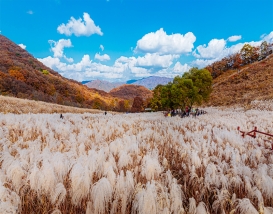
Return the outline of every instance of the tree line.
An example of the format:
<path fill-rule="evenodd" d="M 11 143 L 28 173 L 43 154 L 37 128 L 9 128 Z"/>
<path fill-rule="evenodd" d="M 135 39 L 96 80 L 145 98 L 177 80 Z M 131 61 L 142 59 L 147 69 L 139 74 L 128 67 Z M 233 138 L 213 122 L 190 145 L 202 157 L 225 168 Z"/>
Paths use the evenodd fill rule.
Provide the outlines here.
<path fill-rule="evenodd" d="M 199 105 L 203 102 L 208 100 L 209 96 L 212 91 L 212 77 L 209 71 L 206 69 L 191 68 L 189 72 L 185 72 L 182 76 L 176 76 L 172 82 L 170 82 L 166 85 L 158 85 L 153 91 L 153 97 L 150 101 L 150 105 L 152 109 L 157 111 L 162 110 L 179 109 L 184 110 L 187 105 L 190 109 L 195 104 Z"/>

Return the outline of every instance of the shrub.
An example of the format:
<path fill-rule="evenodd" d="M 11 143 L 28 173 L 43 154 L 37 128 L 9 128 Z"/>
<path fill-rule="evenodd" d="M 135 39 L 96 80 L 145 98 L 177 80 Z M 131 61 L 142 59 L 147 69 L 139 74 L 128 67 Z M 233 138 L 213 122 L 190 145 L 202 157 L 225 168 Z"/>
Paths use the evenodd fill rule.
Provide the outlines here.
<path fill-rule="evenodd" d="M 42 70 L 42 73 L 46 75 L 50 74 L 48 73 L 50 72 L 46 70 Z"/>

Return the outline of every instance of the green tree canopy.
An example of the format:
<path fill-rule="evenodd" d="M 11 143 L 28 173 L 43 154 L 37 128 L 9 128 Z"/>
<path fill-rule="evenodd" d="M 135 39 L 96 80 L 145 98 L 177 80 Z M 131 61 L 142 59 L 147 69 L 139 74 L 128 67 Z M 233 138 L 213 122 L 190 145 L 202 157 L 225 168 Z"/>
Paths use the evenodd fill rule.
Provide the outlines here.
<path fill-rule="evenodd" d="M 154 88 L 153 92 L 153 96 L 150 102 L 151 107 L 155 110 L 157 111 L 158 110 L 162 110 L 161 96 L 161 92 L 163 87 L 163 85 L 158 85 Z"/>
<path fill-rule="evenodd" d="M 202 101 L 202 100 L 207 101 L 209 98 L 209 96 L 212 91 L 212 77 L 209 71 L 205 69 L 192 68 L 189 72 L 184 73 L 182 77 L 186 79 L 190 79 L 193 81 L 193 85 L 197 88 L 198 92 L 198 96 L 199 94 L 202 98 L 201 103 Z"/>
<path fill-rule="evenodd" d="M 189 72 L 184 73 L 184 75 L 175 77 L 172 83 L 168 83 L 167 85 L 163 86 L 161 85 L 156 87 L 153 91 L 153 97 L 151 101 L 151 106 L 156 110 L 171 109 L 175 109 L 179 108 L 183 109 L 187 106 L 191 107 L 195 104 L 200 105 L 203 101 L 207 101 L 212 90 L 212 77 L 209 71 L 205 69 L 192 68 Z"/>

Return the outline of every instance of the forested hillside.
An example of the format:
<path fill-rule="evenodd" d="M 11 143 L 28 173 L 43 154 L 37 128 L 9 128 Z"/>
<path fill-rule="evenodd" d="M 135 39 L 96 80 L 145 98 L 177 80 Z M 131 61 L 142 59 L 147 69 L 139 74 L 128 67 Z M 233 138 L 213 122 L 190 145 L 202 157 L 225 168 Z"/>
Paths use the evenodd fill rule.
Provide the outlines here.
<path fill-rule="evenodd" d="M 21 98 L 31 99 L 72 106 L 81 107 L 103 109 L 107 109 L 111 108 L 110 104 L 113 103 L 113 97 L 103 91 L 90 89 L 76 81 L 64 78 L 56 72 L 44 65 L 23 49 L 5 37 L 1 35 L 0 36 L 0 95 L 11 96 Z"/>
<path fill-rule="evenodd" d="M 247 105 L 254 100 L 266 100 L 273 99 L 273 58 L 272 49 L 273 45 L 263 42 L 260 47 L 252 47 L 249 45 L 244 46 L 239 53 L 225 58 L 206 67 L 211 73 L 214 78 L 213 81 L 213 89 L 208 105 L 220 106 L 240 104 L 241 105 Z"/>
<path fill-rule="evenodd" d="M 152 97 L 152 91 L 149 90 L 143 86 L 135 85 L 131 85 L 125 84 L 121 86 L 113 89 L 109 92 L 109 94 L 115 97 L 121 98 L 122 99 L 133 100 L 136 96 L 140 97 L 144 100 L 146 100 Z"/>
<path fill-rule="evenodd" d="M 245 44 L 239 52 L 226 57 L 219 61 L 217 61 L 206 67 L 206 69 L 210 71 L 213 78 L 215 78 L 219 76 L 229 70 L 239 70 L 243 68 L 243 66 L 254 63 L 255 62 L 263 60 L 273 52 L 273 44 L 269 44 L 265 41 L 263 42 L 262 42 L 260 46 L 256 46 L 256 47 L 252 46 L 249 44 Z"/>

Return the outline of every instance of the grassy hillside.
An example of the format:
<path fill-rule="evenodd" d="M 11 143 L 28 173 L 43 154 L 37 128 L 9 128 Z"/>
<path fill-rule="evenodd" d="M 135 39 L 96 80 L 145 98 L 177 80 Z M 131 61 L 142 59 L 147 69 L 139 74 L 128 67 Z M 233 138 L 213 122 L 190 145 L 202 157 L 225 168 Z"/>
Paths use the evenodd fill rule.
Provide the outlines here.
<path fill-rule="evenodd" d="M 104 113 L 101 111 L 96 109 L 92 109 L 80 108 L 49 103 L 41 101 L 37 101 L 18 98 L 12 97 L 0 96 L 0 113 L 8 113 L 21 114 L 34 113 L 34 114 L 43 113 L 87 113 L 85 112 L 92 113 Z"/>
<path fill-rule="evenodd" d="M 213 91 L 211 95 L 210 101 L 207 103 L 210 105 L 218 106 L 239 104 L 244 105 L 250 104 L 254 100 L 266 100 L 273 99 L 273 53 L 266 58 L 267 59 L 250 64 L 244 66 L 239 68 L 239 70 L 228 70 L 213 80 Z"/>

